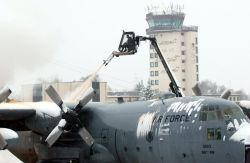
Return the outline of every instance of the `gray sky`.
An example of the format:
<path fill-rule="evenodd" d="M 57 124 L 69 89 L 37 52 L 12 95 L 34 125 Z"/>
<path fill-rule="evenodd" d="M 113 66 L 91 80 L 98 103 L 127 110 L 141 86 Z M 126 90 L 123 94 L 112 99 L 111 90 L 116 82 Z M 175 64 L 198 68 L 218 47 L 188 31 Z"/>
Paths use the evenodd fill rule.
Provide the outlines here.
<path fill-rule="evenodd" d="M 35 82 L 36 78 L 46 78 L 51 79 L 55 76 L 65 81 L 78 80 L 81 76 L 85 76 L 92 72 L 114 50 L 116 50 L 119 43 L 122 30 L 133 30 L 139 35 L 145 35 L 145 30 L 147 26 L 145 19 L 146 9 L 148 5 L 168 5 L 173 1 L 147 0 L 142 0 L 138 1 L 128 0 L 124 1 L 112 0 L 101 1 L 95 0 L 76 0 L 72 1 L 62 0 L 52 0 L 34 1 L 30 0 L 20 1 L 17 0 L 7 1 L 0 0 L 0 44 L 0 55 L 3 62 L 0 66 L 1 82 L 10 86 L 16 88 L 14 83 L 22 84 Z M 250 67 L 249 60 L 250 46 L 246 45 L 250 42 L 250 24 L 248 20 L 250 15 L 249 4 L 248 0 L 241 0 L 237 1 L 229 0 L 222 0 L 218 1 L 214 0 L 207 1 L 191 0 L 175 0 L 174 3 L 183 4 L 186 15 L 184 25 L 195 25 L 199 26 L 199 44 L 200 80 L 209 79 L 225 85 L 231 88 L 240 89 L 244 89 L 250 93 L 250 78 L 248 74 Z M 100 74 L 102 81 L 107 81 L 110 86 L 120 90 L 130 89 L 140 80 L 147 80 L 149 67 L 148 58 L 148 44 L 146 43 L 139 48 L 139 53 L 134 56 L 115 58 L 108 67 L 105 67 Z"/>

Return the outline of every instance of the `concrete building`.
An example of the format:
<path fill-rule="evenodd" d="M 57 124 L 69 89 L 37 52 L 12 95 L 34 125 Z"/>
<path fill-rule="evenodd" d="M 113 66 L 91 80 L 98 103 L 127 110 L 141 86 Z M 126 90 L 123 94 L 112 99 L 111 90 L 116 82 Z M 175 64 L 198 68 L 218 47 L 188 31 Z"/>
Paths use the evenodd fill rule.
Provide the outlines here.
<path fill-rule="evenodd" d="M 185 17 L 185 13 L 179 12 L 171 11 L 171 13 L 155 13 L 151 12 L 146 15 L 146 21 L 148 22 L 149 28 L 145 31 L 148 35 L 156 37 L 158 45 L 162 52 L 164 57 L 168 62 L 174 74 L 186 95 L 193 95 L 192 87 L 199 81 L 198 48 L 198 26 L 184 26 L 183 23 Z M 150 69 L 149 68 L 150 77 L 149 78 L 152 90 L 158 93 L 164 92 L 168 90 L 170 81 L 162 65 L 160 60 L 153 49 L 150 45 L 150 55 L 149 59 Z"/>
<path fill-rule="evenodd" d="M 77 90 L 81 89 L 82 85 L 87 84 L 82 81 L 75 81 L 73 82 L 62 82 L 50 83 L 32 84 L 24 85 L 22 86 L 21 95 L 21 101 L 30 102 L 47 101 L 51 101 L 50 97 L 46 94 L 45 89 L 50 85 L 52 85 L 63 99 L 64 100 Z M 86 87 L 89 87 L 92 83 L 92 87 L 96 92 L 96 96 L 91 100 L 94 102 L 118 102 L 119 99 L 121 99 L 125 102 L 138 101 L 140 97 L 139 97 L 138 93 L 132 92 L 110 92 L 108 91 L 107 82 L 92 82 L 91 84 Z"/>

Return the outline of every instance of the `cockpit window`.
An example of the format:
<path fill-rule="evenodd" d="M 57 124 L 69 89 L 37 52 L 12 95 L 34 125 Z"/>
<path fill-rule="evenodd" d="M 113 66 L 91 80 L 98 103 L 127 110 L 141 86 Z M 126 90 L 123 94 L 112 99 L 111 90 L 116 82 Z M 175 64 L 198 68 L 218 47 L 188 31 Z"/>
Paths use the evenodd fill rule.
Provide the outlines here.
<path fill-rule="evenodd" d="M 221 140 L 221 128 L 216 128 L 215 131 L 215 139 L 217 140 Z"/>
<path fill-rule="evenodd" d="M 236 106 L 232 105 L 219 104 L 217 105 L 203 105 L 200 111 L 199 120 L 202 121 L 207 121 L 220 120 L 224 120 L 227 124 L 229 121 L 233 121 L 233 123 L 235 123 L 234 121 L 237 120 L 239 124 L 240 125 L 243 121 L 247 121 L 246 118 L 246 117 L 242 111 L 241 110 L 241 109 Z"/>
<path fill-rule="evenodd" d="M 204 104 L 201 108 L 199 118 L 200 121 L 213 121 L 215 120 L 224 122 L 222 121 L 224 121 L 227 126 L 227 130 L 229 131 L 233 131 L 237 130 L 240 125 L 244 122 L 249 122 L 249 120 L 244 114 L 240 108 L 235 104 L 235 105 L 232 103 L 221 103 L 212 105 L 208 104 Z M 214 134 L 218 133 L 220 133 L 215 131 Z M 210 133 L 209 131 L 208 134 Z"/>
<path fill-rule="evenodd" d="M 243 122 L 249 121 L 241 110 L 237 108 L 232 108 L 228 107 L 223 110 L 224 119 L 226 123 L 227 127 L 227 130 L 230 131 L 234 131 L 238 129 L 238 128 L 241 124 Z"/>
<path fill-rule="evenodd" d="M 221 140 L 221 128 L 207 128 L 207 140 Z"/>
<path fill-rule="evenodd" d="M 213 140 L 214 138 L 214 128 L 208 128 L 207 131 L 207 139 L 209 140 Z"/>
<path fill-rule="evenodd" d="M 202 106 L 200 113 L 200 115 L 199 120 L 202 121 L 207 121 L 218 120 L 222 120 L 223 118 L 221 111 L 219 108 L 219 106 L 213 105 L 207 106 L 209 105 L 206 105 Z"/>

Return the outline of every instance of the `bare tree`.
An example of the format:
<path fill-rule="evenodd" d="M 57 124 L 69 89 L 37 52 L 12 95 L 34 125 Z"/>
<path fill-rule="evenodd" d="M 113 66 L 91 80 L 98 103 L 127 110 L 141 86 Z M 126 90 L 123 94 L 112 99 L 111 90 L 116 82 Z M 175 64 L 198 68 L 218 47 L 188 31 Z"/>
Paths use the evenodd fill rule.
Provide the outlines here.
<path fill-rule="evenodd" d="M 248 94 L 243 90 L 242 89 L 240 90 L 235 91 L 235 93 L 240 95 L 240 100 L 249 100 L 250 98 Z"/>
<path fill-rule="evenodd" d="M 199 85 L 199 87 L 201 91 L 202 95 L 221 95 L 222 93 L 226 88 L 224 85 L 219 85 L 215 82 L 208 80 L 204 80 L 206 81 L 201 81 Z M 242 89 L 240 90 L 235 90 L 237 91 L 233 90 L 234 95 L 235 94 L 239 94 L 240 96 L 240 100 L 249 100 L 250 98 L 248 94 L 243 90 Z"/>
<path fill-rule="evenodd" d="M 205 95 L 218 95 L 222 94 L 222 92 L 227 88 L 223 85 L 219 85 L 215 82 L 209 80 L 205 80 L 205 81 L 200 82 L 199 87 L 201 91 L 202 94 Z"/>
<path fill-rule="evenodd" d="M 143 83 L 143 81 L 138 82 L 135 86 L 134 91 L 138 92 L 139 96 L 143 97 L 143 94 L 145 87 Z"/>
<path fill-rule="evenodd" d="M 90 75 L 86 75 L 88 76 L 83 77 L 85 76 L 80 77 L 79 81 L 80 79 L 80 81 L 84 81 L 88 79 L 88 78 L 92 76 Z M 99 75 L 96 75 L 94 79 L 92 80 L 95 82 L 101 81 L 100 80 L 100 79 Z"/>
<path fill-rule="evenodd" d="M 139 81 L 141 82 L 138 82 L 135 86 L 134 90 L 137 92 L 138 92 L 139 96 L 146 100 L 152 99 L 150 98 L 153 96 L 153 92 L 151 88 L 151 86 L 149 82 L 148 83 L 146 87 L 144 86 L 143 81 Z"/>
<path fill-rule="evenodd" d="M 150 83 L 149 82 L 147 86 L 144 90 L 144 93 L 143 93 L 146 100 L 150 100 L 151 99 L 153 95 L 153 91 L 152 91 Z"/>

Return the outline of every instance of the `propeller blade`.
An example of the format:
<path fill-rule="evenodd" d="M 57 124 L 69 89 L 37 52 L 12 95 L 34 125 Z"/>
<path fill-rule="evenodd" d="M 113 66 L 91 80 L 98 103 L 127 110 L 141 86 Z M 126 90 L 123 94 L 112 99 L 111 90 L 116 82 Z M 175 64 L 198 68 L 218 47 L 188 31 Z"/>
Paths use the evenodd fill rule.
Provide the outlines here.
<path fill-rule="evenodd" d="M 10 95 L 12 91 L 8 88 L 3 89 L 0 93 L 0 103 L 7 99 L 9 95 Z"/>
<path fill-rule="evenodd" d="M 94 89 L 91 87 L 86 91 L 85 92 L 82 98 L 79 102 L 78 104 L 74 109 L 75 112 L 79 113 L 82 108 L 94 97 L 96 93 Z"/>
<path fill-rule="evenodd" d="M 54 103 L 56 103 L 61 109 L 65 114 L 68 110 L 68 109 L 64 104 L 63 106 L 63 102 L 61 98 L 54 88 L 54 87 L 50 85 L 46 90 L 47 93 Z"/>
<path fill-rule="evenodd" d="M 55 102 L 60 108 L 62 106 L 63 102 L 61 98 L 54 88 L 54 87 L 50 85 L 46 90 L 46 92 L 53 102 Z"/>
<path fill-rule="evenodd" d="M 231 94 L 231 93 L 230 89 L 226 89 L 221 95 L 220 98 L 227 99 L 228 99 Z"/>
<path fill-rule="evenodd" d="M 83 97 L 79 102 L 83 108 L 92 98 L 93 98 L 96 93 L 94 89 L 91 87 L 84 93 Z"/>
<path fill-rule="evenodd" d="M 46 139 L 45 142 L 47 142 L 50 148 L 54 143 L 55 143 L 63 132 L 63 128 L 66 124 L 66 120 L 65 119 L 61 119 L 59 123 L 51 132 Z"/>
<path fill-rule="evenodd" d="M 6 148 L 8 145 L 6 141 L 2 135 L 1 134 L 0 132 L 0 150 L 2 150 L 6 149 Z"/>
<path fill-rule="evenodd" d="M 83 127 L 79 129 L 78 133 L 90 148 L 92 146 L 94 142 L 94 141 L 93 137 L 92 137 L 88 131 L 87 131 L 85 127 Z"/>
<path fill-rule="evenodd" d="M 197 96 L 201 96 L 201 94 L 202 96 L 201 91 L 199 87 L 199 84 L 198 83 L 196 84 L 195 85 L 192 89 L 195 95 Z"/>

